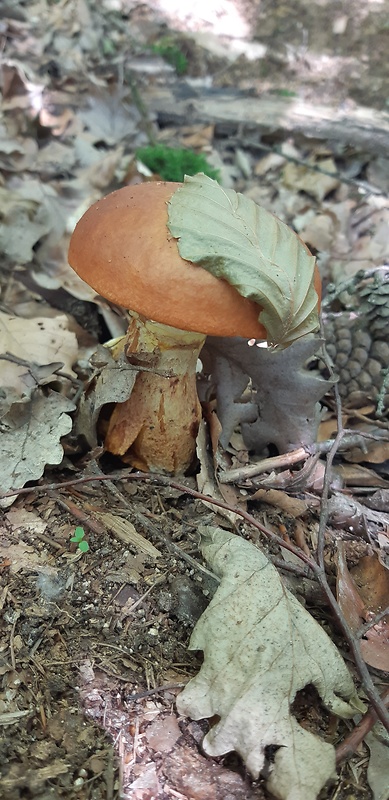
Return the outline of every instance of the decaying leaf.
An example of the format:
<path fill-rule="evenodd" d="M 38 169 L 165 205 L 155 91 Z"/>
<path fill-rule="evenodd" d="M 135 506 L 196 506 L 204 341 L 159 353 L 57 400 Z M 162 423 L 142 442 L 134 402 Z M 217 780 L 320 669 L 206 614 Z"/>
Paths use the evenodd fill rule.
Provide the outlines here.
<path fill-rule="evenodd" d="M 208 337 L 201 356 L 204 361 L 206 373 L 211 375 L 216 389 L 218 416 L 222 425 L 221 446 L 226 447 L 236 426 L 240 424 L 244 441 L 248 449 L 260 453 L 268 444 L 274 444 L 280 453 L 315 443 L 320 419 L 320 399 L 333 385 L 319 374 L 306 368 L 306 364 L 321 346 L 321 340 L 313 336 L 308 336 L 297 341 L 285 350 L 274 350 L 248 345 L 246 340 L 239 338 L 224 339 L 217 337 Z M 251 390 L 249 394 L 245 393 L 251 379 Z"/>
<path fill-rule="evenodd" d="M 330 175 L 314 171 L 308 167 L 289 162 L 284 169 L 284 182 L 288 187 L 303 191 L 320 202 L 329 192 L 334 190 L 339 184 L 336 165 L 332 158 L 328 158 L 318 162 L 317 166 L 327 173 L 334 173 L 333 177 Z"/>
<path fill-rule="evenodd" d="M 45 397 L 38 388 L 29 403 L 14 403 L 2 421 L 1 445 L 0 484 L 3 492 L 22 487 L 26 482 L 36 480 L 42 476 L 45 466 L 59 464 L 63 457 L 63 449 L 61 443 L 61 437 L 69 433 L 72 427 L 72 421 L 68 413 L 74 410 L 74 403 L 56 392 L 52 392 Z M 15 498 L 10 500 L 0 500 L 0 505 L 6 508 Z"/>
<path fill-rule="evenodd" d="M 50 382 L 53 378 L 54 373 L 60 368 L 70 377 L 76 377 L 72 367 L 77 358 L 78 346 L 75 334 L 68 330 L 68 320 L 66 316 L 60 315 L 53 317 L 37 317 L 30 319 L 14 316 L 0 312 L 0 352 L 3 357 L 0 366 L 1 383 L 3 387 L 12 387 L 22 397 L 30 395 L 31 391 L 36 385 Z M 12 357 L 27 363 L 19 364 L 12 361 Z M 8 354 L 10 358 L 4 358 Z"/>
<path fill-rule="evenodd" d="M 48 385 L 59 381 L 58 372 L 64 373 L 70 379 L 77 377 L 71 368 L 77 357 L 77 340 L 75 334 L 67 329 L 68 321 L 66 316 L 26 318 L 16 317 L 0 312 L 0 419 L 4 419 L 15 403 L 28 404 L 37 387 Z M 21 416 L 25 412 L 20 411 Z"/>
<path fill-rule="evenodd" d="M 93 361 L 98 370 L 81 399 L 75 423 L 75 434 L 83 436 L 90 447 L 95 447 L 97 443 L 97 434 L 96 427 L 99 415 L 104 405 L 114 403 L 123 403 L 130 397 L 135 384 L 138 371 L 130 366 L 123 355 L 115 361 L 108 347 L 100 346 L 93 357 Z"/>
<path fill-rule="evenodd" d="M 338 547 L 338 557 L 337 592 L 339 605 L 351 629 L 356 633 L 363 623 L 374 619 L 374 616 L 387 607 L 389 595 L 389 573 L 376 556 L 367 556 L 361 559 L 358 566 L 350 573 L 346 561 L 344 543 L 339 542 Z M 389 617 L 387 616 L 367 630 L 360 643 L 361 652 L 366 663 L 385 672 L 389 671 Z"/>
<path fill-rule="evenodd" d="M 55 190 L 50 186 L 42 184 L 32 179 L 26 179 L 13 189 L 0 187 L 0 209 L 1 213 L 0 232 L 0 248 L 10 261 L 22 264 L 32 261 L 34 257 L 34 248 L 43 236 L 48 234 L 55 225 L 55 219 L 51 204 L 56 196 Z"/>
<path fill-rule="evenodd" d="M 389 734 L 384 728 L 381 722 L 377 722 L 371 732 L 366 735 L 365 740 L 370 752 L 370 756 L 367 774 L 368 781 L 373 794 L 374 800 L 388 800 L 389 796 L 389 787 L 388 783 L 389 767 Z"/>
<path fill-rule="evenodd" d="M 124 138 L 131 139 L 135 136 L 139 119 L 139 113 L 134 105 L 128 106 L 118 92 L 112 93 L 102 90 L 89 94 L 88 107 L 80 111 L 79 116 L 86 125 L 93 143 L 103 141 L 111 145 L 115 144 Z"/>
<path fill-rule="evenodd" d="M 197 676 L 191 680 L 177 699 L 178 712 L 197 719 L 216 716 L 220 719 L 205 737 L 203 747 L 208 754 L 216 756 L 235 750 L 240 754 L 253 777 L 257 778 L 264 765 L 266 746 L 278 747 L 267 788 L 276 796 L 284 800 L 313 800 L 334 771 L 335 755 L 333 747 L 300 726 L 290 712 L 290 707 L 298 691 L 310 683 L 315 686 L 327 708 L 339 716 L 351 717 L 355 712 L 347 701 L 355 697 L 352 679 L 337 649 L 319 625 L 284 586 L 276 570 L 261 551 L 239 537 L 219 528 L 201 526 L 204 554 L 211 569 L 221 577 L 221 583 L 211 602 L 194 629 L 189 649 L 204 651 L 204 662 Z"/>
<path fill-rule="evenodd" d="M 255 301 L 263 310 L 258 317 L 267 331 L 270 344 L 286 345 L 303 336 L 317 330 L 319 326 L 318 311 L 318 298 L 313 284 L 315 260 L 298 237 L 286 224 L 248 198 L 232 190 L 223 188 L 215 181 L 202 174 L 192 177 L 186 176 L 184 185 L 175 192 L 168 204 L 168 227 L 173 236 L 178 239 L 178 249 L 183 258 L 201 266 L 218 278 L 222 278 L 234 286 L 241 295 Z"/>

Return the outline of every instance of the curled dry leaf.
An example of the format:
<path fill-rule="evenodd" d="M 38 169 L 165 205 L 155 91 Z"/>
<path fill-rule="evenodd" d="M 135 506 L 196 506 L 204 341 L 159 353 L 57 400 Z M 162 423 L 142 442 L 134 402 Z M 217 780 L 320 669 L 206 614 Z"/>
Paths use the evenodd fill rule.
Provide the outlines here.
<path fill-rule="evenodd" d="M 130 366 L 123 355 L 118 360 L 114 359 L 108 347 L 99 346 L 92 359 L 92 363 L 97 367 L 96 372 L 82 396 L 75 421 L 75 434 L 84 437 L 88 445 L 93 448 L 97 445 L 97 432 L 96 427 L 100 413 L 104 405 L 114 403 L 123 403 L 130 397 L 134 387 L 138 371 Z"/>
<path fill-rule="evenodd" d="M 269 745 L 277 748 L 268 787 L 275 796 L 284 800 L 313 800 L 334 771 L 335 763 L 334 748 L 300 726 L 289 710 L 297 692 L 309 684 L 315 685 L 325 705 L 334 713 L 348 718 L 356 712 L 347 701 L 355 697 L 352 679 L 338 651 L 325 632 L 284 586 L 276 570 L 261 551 L 242 539 L 219 528 L 201 525 L 202 549 L 210 567 L 222 580 L 211 602 L 194 629 L 189 649 L 204 651 L 204 662 L 197 676 L 191 680 L 177 699 L 178 712 L 197 719 L 216 716 L 220 719 L 204 738 L 203 747 L 208 754 L 216 756 L 235 750 L 240 754 L 253 777 L 257 778 L 265 763 L 265 750 Z"/>

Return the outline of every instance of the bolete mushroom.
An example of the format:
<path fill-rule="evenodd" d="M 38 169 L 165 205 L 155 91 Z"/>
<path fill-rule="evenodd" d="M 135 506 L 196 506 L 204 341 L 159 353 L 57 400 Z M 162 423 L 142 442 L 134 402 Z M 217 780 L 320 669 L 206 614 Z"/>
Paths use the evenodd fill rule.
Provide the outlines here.
<path fill-rule="evenodd" d="M 201 413 L 196 387 L 196 367 L 198 356 L 207 335 L 266 339 L 266 330 L 258 319 L 261 309 L 256 303 L 242 297 L 233 286 L 180 256 L 176 239 L 171 236 L 168 226 L 168 203 L 182 183 L 151 182 L 119 189 L 92 205 L 77 224 L 70 242 L 69 262 L 78 275 L 106 299 L 129 310 L 132 314 L 124 345 L 127 360 L 140 369 L 131 395 L 126 402 L 117 404 L 110 419 L 105 437 L 105 446 L 108 451 L 121 456 L 137 468 L 174 474 L 184 474 L 193 460 L 196 439 Z M 320 279 L 316 270 L 315 279 L 316 292 L 320 290 Z"/>

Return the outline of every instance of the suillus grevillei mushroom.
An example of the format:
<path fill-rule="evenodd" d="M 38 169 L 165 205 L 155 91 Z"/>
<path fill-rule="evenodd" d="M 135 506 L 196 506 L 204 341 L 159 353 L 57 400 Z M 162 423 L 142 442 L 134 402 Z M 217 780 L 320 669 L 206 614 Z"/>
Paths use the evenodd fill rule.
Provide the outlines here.
<path fill-rule="evenodd" d="M 127 401 L 117 404 L 109 421 L 105 437 L 105 450 L 120 456 L 137 468 L 170 474 L 185 474 L 193 461 L 201 411 L 196 388 L 196 367 L 198 356 L 207 335 L 266 340 L 266 331 L 258 318 L 262 308 L 258 304 L 241 296 L 235 288 L 224 280 L 215 277 L 207 270 L 181 257 L 176 239 L 171 235 L 168 225 L 168 203 L 182 184 L 165 182 L 147 182 L 114 191 L 91 206 L 77 224 L 70 241 L 69 263 L 79 276 L 104 298 L 130 311 L 130 322 L 124 342 L 124 351 L 129 361 L 140 369 L 132 393 Z M 320 292 L 320 279 L 316 270 L 315 289 Z"/>

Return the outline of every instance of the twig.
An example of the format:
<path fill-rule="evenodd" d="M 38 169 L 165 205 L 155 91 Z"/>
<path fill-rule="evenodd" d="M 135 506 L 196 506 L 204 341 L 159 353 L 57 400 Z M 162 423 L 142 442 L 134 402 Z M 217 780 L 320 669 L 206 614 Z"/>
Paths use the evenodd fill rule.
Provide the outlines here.
<path fill-rule="evenodd" d="M 15 632 L 16 626 L 20 616 L 20 612 L 17 610 L 12 626 L 10 636 L 10 650 L 11 664 L 14 671 L 16 670 L 16 661 L 14 647 L 14 642 Z"/>
<path fill-rule="evenodd" d="M 360 639 L 365 636 L 368 630 L 378 624 L 384 617 L 389 616 L 389 605 L 385 609 L 376 614 L 373 618 L 369 620 L 363 625 L 359 629 L 356 633 L 356 638 Z"/>
<path fill-rule="evenodd" d="M 137 701 L 157 694 L 161 694 L 166 691 L 169 691 L 183 688 L 186 684 L 182 682 L 178 683 L 174 683 L 156 687 L 152 689 L 141 691 L 137 693 L 126 695 L 125 699 L 126 703 L 130 701 L 131 702 Z"/>
<path fill-rule="evenodd" d="M 329 453 L 335 448 L 335 453 L 339 451 L 343 452 L 354 447 L 363 447 L 365 439 L 376 441 L 387 441 L 387 437 L 365 431 L 356 432 L 350 429 L 342 428 L 342 436 L 320 442 L 314 445 L 307 447 L 302 447 L 281 455 L 264 459 L 256 463 L 234 469 L 221 472 L 218 477 L 219 483 L 234 483 L 243 481 L 257 476 L 260 474 L 308 460 L 310 457 L 322 455 Z M 388 427 L 383 423 L 377 424 L 377 427 L 383 428 L 388 434 Z M 372 422 L 365 417 L 366 421 Z"/>
<path fill-rule="evenodd" d="M 193 568 L 197 571 L 211 578 L 219 583 L 219 578 L 206 567 L 201 564 L 195 559 L 187 553 L 172 540 L 168 537 L 160 533 L 156 526 L 147 519 L 141 512 L 137 511 L 136 516 L 142 525 L 161 541 L 163 542 L 167 549 L 174 553 L 180 558 L 185 561 Z"/>
<path fill-rule="evenodd" d="M 321 507 L 319 523 L 317 554 L 317 562 L 320 568 L 325 572 L 324 557 L 325 531 L 327 524 L 329 511 L 328 510 L 328 501 L 330 489 L 332 473 L 332 466 L 334 458 L 344 435 L 344 430 L 342 422 L 342 412 L 341 401 L 338 388 L 335 383 L 333 389 L 335 395 L 337 419 L 337 433 L 327 457 L 326 466 L 324 475 L 323 486 L 321 497 Z"/>
<path fill-rule="evenodd" d="M 355 752 L 359 745 L 372 728 L 377 720 L 377 715 L 374 709 L 370 708 L 361 719 L 359 723 L 354 727 L 352 731 L 336 749 L 336 764 L 338 765 L 342 762 L 350 758 Z M 384 707 L 389 705 L 389 687 L 380 698 Z"/>
<path fill-rule="evenodd" d="M 258 475 L 265 472 L 269 472 L 280 467 L 288 466 L 307 460 L 310 456 L 310 452 L 303 447 L 294 450 L 282 455 L 264 459 L 259 462 L 238 468 L 222 472 L 218 478 L 220 483 L 235 483 Z"/>

